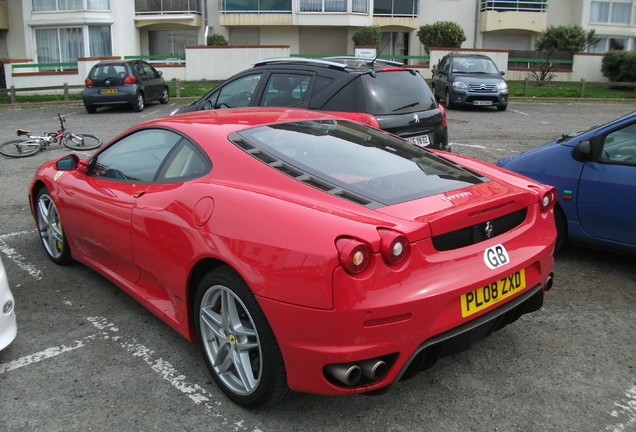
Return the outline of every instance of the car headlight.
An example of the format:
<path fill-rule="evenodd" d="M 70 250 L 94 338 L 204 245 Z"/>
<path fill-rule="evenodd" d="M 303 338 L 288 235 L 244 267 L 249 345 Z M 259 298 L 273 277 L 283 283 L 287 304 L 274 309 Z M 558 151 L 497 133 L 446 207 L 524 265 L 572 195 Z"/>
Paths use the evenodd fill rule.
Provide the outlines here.
<path fill-rule="evenodd" d="M 508 89 L 508 87 L 505 81 L 502 81 L 498 84 L 497 89 L 497 90 L 502 91 L 507 91 Z"/>
<path fill-rule="evenodd" d="M 452 84 L 453 87 L 455 88 L 468 90 L 468 87 L 464 82 L 460 81 L 454 81 Z"/>

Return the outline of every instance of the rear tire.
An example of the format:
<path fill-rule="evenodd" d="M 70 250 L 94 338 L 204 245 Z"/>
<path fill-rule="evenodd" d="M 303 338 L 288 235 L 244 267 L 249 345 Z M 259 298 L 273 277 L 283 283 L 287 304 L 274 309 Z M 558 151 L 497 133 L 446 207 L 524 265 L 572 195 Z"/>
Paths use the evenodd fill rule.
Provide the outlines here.
<path fill-rule="evenodd" d="M 206 274 L 199 284 L 196 295 L 194 314 L 196 334 L 202 350 L 205 362 L 214 380 L 221 391 L 236 404 L 248 408 L 254 408 L 275 405 L 290 393 L 286 380 L 285 368 L 280 350 L 272 330 L 265 316 L 250 289 L 243 279 L 229 267 L 220 267 Z"/>
<path fill-rule="evenodd" d="M 95 149 L 101 146 L 102 140 L 95 135 L 87 134 L 79 134 L 67 133 L 63 139 L 63 145 L 71 149 L 80 151 L 85 150 L 90 150 Z"/>
<path fill-rule="evenodd" d="M 41 150 L 41 146 L 38 140 L 29 140 L 13 139 L 0 144 L 0 154 L 9 157 L 17 158 L 30 156 L 36 153 Z"/>
<path fill-rule="evenodd" d="M 96 113 L 97 109 L 97 108 L 93 106 L 85 105 L 86 112 L 90 114 Z"/>

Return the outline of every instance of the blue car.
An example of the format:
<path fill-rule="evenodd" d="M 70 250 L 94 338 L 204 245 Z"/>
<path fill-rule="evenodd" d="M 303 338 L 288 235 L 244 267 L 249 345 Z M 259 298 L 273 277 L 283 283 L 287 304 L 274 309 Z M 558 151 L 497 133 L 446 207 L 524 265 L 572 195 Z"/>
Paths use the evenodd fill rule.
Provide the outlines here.
<path fill-rule="evenodd" d="M 574 243 L 622 252 L 636 253 L 636 112 L 621 118 L 586 131 L 560 137 L 542 146 L 521 154 L 502 158 L 497 165 L 544 183 L 555 186 L 558 190 L 558 203 L 555 207 L 555 218 L 558 232 L 557 249 L 568 239 Z"/>

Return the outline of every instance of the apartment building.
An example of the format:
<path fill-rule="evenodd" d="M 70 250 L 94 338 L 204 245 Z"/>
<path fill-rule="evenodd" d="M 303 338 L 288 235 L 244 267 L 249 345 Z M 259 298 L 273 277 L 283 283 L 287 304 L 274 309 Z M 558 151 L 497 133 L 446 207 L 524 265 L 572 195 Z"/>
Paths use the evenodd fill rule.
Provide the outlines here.
<path fill-rule="evenodd" d="M 0 0 L 0 59 L 33 61 L 39 63 L 61 63 L 89 57 L 149 55 L 160 56 L 183 56 L 185 46 L 204 45 L 208 34 L 223 34 L 231 45 L 288 45 L 292 54 L 317 55 L 351 54 L 354 50 L 352 36 L 361 26 L 379 25 L 382 30 L 382 54 L 397 56 L 420 56 L 425 54 L 416 34 L 420 26 L 440 21 L 454 21 L 462 26 L 467 37 L 463 48 L 532 50 L 537 36 L 550 25 L 579 25 L 586 29 L 594 29 L 602 41 L 589 51 L 602 52 L 613 49 L 636 50 L 636 0 L 327 0 Z"/>

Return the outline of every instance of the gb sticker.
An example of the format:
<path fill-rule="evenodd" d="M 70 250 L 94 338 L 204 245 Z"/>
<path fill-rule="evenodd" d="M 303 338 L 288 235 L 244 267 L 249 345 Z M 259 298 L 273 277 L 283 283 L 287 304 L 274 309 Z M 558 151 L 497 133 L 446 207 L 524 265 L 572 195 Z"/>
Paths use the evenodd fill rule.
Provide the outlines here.
<path fill-rule="evenodd" d="M 497 245 L 484 250 L 484 261 L 487 266 L 491 269 L 495 269 L 506 264 L 510 262 L 510 260 L 507 252 L 503 245 Z"/>

